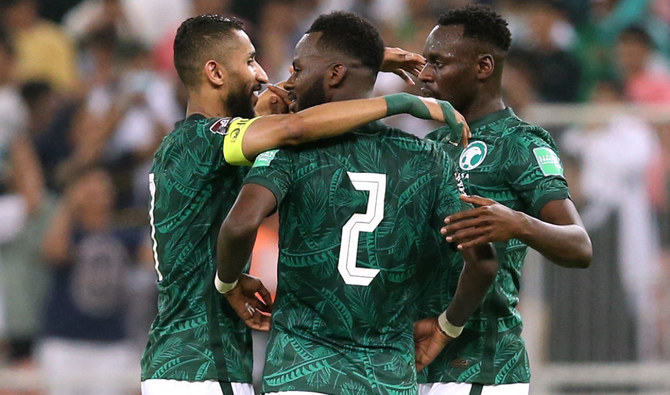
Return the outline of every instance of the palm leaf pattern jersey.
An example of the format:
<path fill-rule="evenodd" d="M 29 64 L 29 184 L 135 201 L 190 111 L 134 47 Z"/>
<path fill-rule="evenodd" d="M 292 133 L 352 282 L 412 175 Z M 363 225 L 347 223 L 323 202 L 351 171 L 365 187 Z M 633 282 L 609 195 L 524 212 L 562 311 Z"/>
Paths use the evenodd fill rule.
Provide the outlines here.
<path fill-rule="evenodd" d="M 439 229 L 445 214 L 462 210 L 466 205 L 459 200 L 453 166 L 439 146 L 375 122 L 344 136 L 295 149 L 269 151 L 258 156 L 245 182 L 259 184 L 269 189 L 277 198 L 280 224 L 278 287 L 263 379 L 263 392 L 284 391 L 307 391 L 334 394 L 417 394 L 412 326 L 414 302 L 424 281 L 441 265 L 452 260 L 457 251 L 441 240 Z"/>
<path fill-rule="evenodd" d="M 217 235 L 223 220 L 235 201 L 249 167 L 236 167 L 225 162 L 222 149 L 230 118 L 207 119 L 197 113 L 176 124 L 175 130 L 165 137 L 155 155 L 150 177 L 151 198 L 150 209 L 151 233 L 158 280 L 158 313 L 151 327 L 148 344 L 141 361 L 142 379 L 169 379 L 191 381 L 216 380 L 234 382 L 251 382 L 252 353 L 250 332 L 232 309 L 225 298 L 214 289 L 213 283 L 216 267 L 215 255 Z"/>
<path fill-rule="evenodd" d="M 493 199 L 513 209 L 538 217 L 540 209 L 549 201 L 569 198 L 569 190 L 564 177 L 556 146 L 549 133 L 542 129 L 524 122 L 515 115 L 510 107 L 491 114 L 471 124 L 472 138 L 465 149 L 457 147 L 445 140 L 449 132 L 439 129 L 426 137 L 441 142 L 442 146 L 458 167 L 457 179 L 462 183 L 467 193 Z M 498 274 L 481 307 L 468 322 L 461 336 L 451 342 L 434 362 L 421 372 L 419 382 L 466 382 L 490 385 L 517 383 L 528 383 L 530 379 L 530 369 L 524 343 L 521 337 L 522 321 L 516 308 L 519 298 L 520 275 L 528 247 L 516 238 L 506 242 L 495 243 L 499 264 Z M 452 274 L 446 271 L 434 278 L 437 284 L 427 285 L 426 290 L 439 290 L 425 297 L 431 306 L 427 313 L 439 313 L 443 304 L 451 300 L 456 284 L 448 284 L 445 289 L 443 279 L 451 278 Z"/>

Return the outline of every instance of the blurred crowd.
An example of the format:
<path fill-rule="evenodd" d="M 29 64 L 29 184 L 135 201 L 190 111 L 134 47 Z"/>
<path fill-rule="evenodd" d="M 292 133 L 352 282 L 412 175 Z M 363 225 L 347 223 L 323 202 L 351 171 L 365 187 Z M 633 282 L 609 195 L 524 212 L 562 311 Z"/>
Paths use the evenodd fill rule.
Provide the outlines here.
<path fill-rule="evenodd" d="M 108 363 L 100 369 L 137 364 L 155 308 L 155 275 L 148 232 L 148 170 L 154 150 L 185 112 L 184 91 L 172 66 L 172 41 L 177 27 L 188 16 L 206 13 L 232 14 L 242 19 L 258 51 L 257 58 L 274 83 L 287 77 L 294 45 L 318 14 L 337 9 L 356 11 L 376 23 L 388 45 L 421 53 L 425 39 L 442 11 L 474 1 L 451 0 L 0 0 L 0 366 L 41 366 L 54 377 L 62 377 L 66 366 L 87 366 L 88 362 L 60 349 L 63 339 L 76 341 L 89 356 L 105 355 Z M 622 330 L 611 336 L 611 347 L 619 347 L 618 341 L 628 341 L 628 351 L 612 356 L 598 346 L 580 353 L 561 354 L 571 339 L 552 323 L 550 360 L 670 359 L 670 200 L 670 118 L 653 122 L 625 109 L 629 104 L 670 105 L 670 0 L 491 0 L 479 2 L 494 6 L 509 22 L 514 40 L 504 77 L 506 103 L 523 117 L 524 111 L 539 104 L 570 103 L 608 105 L 618 109 L 589 124 L 566 121 L 559 127 L 548 128 L 558 142 L 573 196 L 594 239 L 594 270 L 574 273 L 551 269 L 546 280 L 549 315 L 575 310 L 574 300 L 589 300 L 584 291 L 604 296 L 606 289 L 622 302 L 614 313 Z M 419 91 L 393 75 L 382 75 L 378 82 L 378 92 Z M 402 118 L 396 121 L 408 131 L 423 134 L 427 127 Z M 588 336 L 593 327 L 586 327 L 570 336 Z M 274 266 L 273 252 L 264 264 Z M 275 242 L 277 237 L 267 236 L 268 246 Z M 614 304 L 613 299 L 603 299 L 606 306 Z"/>

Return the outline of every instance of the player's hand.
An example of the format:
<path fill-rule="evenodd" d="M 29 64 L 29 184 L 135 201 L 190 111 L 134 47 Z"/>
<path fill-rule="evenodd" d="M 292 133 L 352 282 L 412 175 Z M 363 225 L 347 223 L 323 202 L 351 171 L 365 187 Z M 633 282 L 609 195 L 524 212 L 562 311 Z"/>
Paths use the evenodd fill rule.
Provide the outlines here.
<path fill-rule="evenodd" d="M 461 200 L 473 204 L 475 208 L 450 215 L 444 221 L 446 225 L 441 230 L 442 235 L 446 236 L 446 241 L 456 243 L 459 250 L 491 242 L 504 241 L 518 237 L 526 219 L 525 215 L 493 200 L 474 195 L 470 196 L 460 195 Z"/>
<path fill-rule="evenodd" d="M 415 85 L 415 84 L 410 75 L 418 77 L 426 62 L 424 57 L 416 53 L 406 51 L 400 48 L 395 48 L 385 47 L 384 56 L 380 70 L 383 72 L 391 72 L 397 75 L 410 85 Z"/>
<path fill-rule="evenodd" d="M 453 140 L 451 141 L 460 141 L 461 147 L 467 147 L 469 140 L 472 136 L 469 126 L 466 121 L 464 116 L 461 113 L 454 109 L 454 113 L 456 120 L 456 125 L 460 125 L 460 129 L 458 126 L 454 127 L 452 126 L 451 128 Z M 460 130 L 460 136 L 459 133 L 459 128 Z"/>
<path fill-rule="evenodd" d="M 289 105 L 292 103 L 288 96 L 288 92 L 283 87 L 283 82 L 276 85 L 268 84 L 266 90 L 261 94 L 260 94 L 257 102 L 255 108 L 256 115 L 261 116 L 275 114 L 285 114 L 289 112 Z"/>
<path fill-rule="evenodd" d="M 456 110 L 453 107 L 449 102 L 431 98 L 420 98 L 428 108 L 432 119 L 436 121 L 446 123 L 449 127 L 451 132 L 448 141 L 460 141 L 461 146 L 466 147 L 470 138 L 472 137 L 469 126 L 466 121 L 464 116 Z"/>
<path fill-rule="evenodd" d="M 426 366 L 435 359 L 448 343 L 454 340 L 442 332 L 439 327 L 437 318 L 427 318 L 414 323 L 415 358 L 417 371 L 421 371 Z"/>
<path fill-rule="evenodd" d="M 236 287 L 224 294 L 239 317 L 243 319 L 246 325 L 253 329 L 264 331 L 269 331 L 271 323 L 272 299 L 270 293 L 258 278 L 244 274 L 243 273 L 239 278 Z"/>

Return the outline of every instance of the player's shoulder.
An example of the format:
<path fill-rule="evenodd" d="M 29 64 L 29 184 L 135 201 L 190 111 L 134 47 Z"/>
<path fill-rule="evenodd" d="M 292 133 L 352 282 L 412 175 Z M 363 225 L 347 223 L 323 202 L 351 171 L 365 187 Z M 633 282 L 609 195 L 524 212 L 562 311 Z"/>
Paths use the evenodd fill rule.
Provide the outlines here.
<path fill-rule="evenodd" d="M 407 150 L 418 153 L 423 153 L 427 155 L 432 155 L 441 154 L 441 150 L 437 142 L 433 140 L 422 138 L 399 129 L 386 125 L 380 123 L 380 135 L 382 140 L 387 144 L 393 145 L 400 149 Z"/>
<path fill-rule="evenodd" d="M 542 146 L 548 146 L 555 147 L 555 141 L 549 132 L 541 126 L 527 122 L 513 114 L 501 120 L 500 137 L 497 144 L 504 145 L 526 145 L 530 144 Z"/>

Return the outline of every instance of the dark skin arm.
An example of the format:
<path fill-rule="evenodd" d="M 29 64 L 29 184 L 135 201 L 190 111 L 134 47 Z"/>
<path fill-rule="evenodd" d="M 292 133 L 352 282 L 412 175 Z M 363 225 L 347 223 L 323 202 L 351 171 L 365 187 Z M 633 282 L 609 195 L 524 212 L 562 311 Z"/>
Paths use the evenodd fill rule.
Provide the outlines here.
<path fill-rule="evenodd" d="M 332 102 L 319 105 L 294 113 L 270 115 L 257 118 L 248 128 L 243 141 L 242 147 L 244 155 L 247 159 L 252 160 L 260 153 L 275 148 L 287 145 L 295 145 L 316 140 L 337 136 L 355 129 L 370 122 L 383 118 L 387 116 L 387 103 L 383 97 L 371 98 Z M 445 117 L 442 109 L 436 100 L 427 98 L 418 98 L 425 104 L 429 111 L 431 119 L 441 122 L 445 122 Z M 456 122 L 461 124 L 462 133 L 470 135 L 469 128 L 464 118 L 460 113 L 456 112 Z M 278 92 L 280 88 L 272 87 L 272 92 Z"/>
<path fill-rule="evenodd" d="M 556 264 L 567 268 L 586 268 L 590 265 L 592 257 L 592 247 L 591 242 L 576 208 L 570 199 L 554 200 L 544 205 L 539 214 L 539 219 L 518 211 L 513 210 L 493 200 L 480 197 L 462 195 L 461 199 L 476 206 L 475 208 L 454 214 L 445 219 L 446 226 L 442 228 L 442 234 L 446 236 L 446 241 L 456 243 L 459 249 L 466 248 L 489 242 L 506 241 L 512 238 L 517 238 Z"/>
<path fill-rule="evenodd" d="M 270 294 L 258 279 L 245 275 L 241 275 L 244 267 L 250 258 L 258 229 L 265 218 L 275 211 L 277 204 L 274 195 L 266 188 L 256 184 L 246 184 L 242 188 L 234 205 L 222 225 L 219 234 L 217 244 L 217 266 L 219 279 L 225 283 L 232 283 L 239 279 L 239 284 L 225 295 L 236 312 L 251 328 L 261 330 L 269 330 L 271 320 L 270 316 L 262 313 L 271 311 L 272 302 Z M 261 299 L 256 296 L 257 292 Z"/>
<path fill-rule="evenodd" d="M 488 243 L 460 250 L 465 262 L 454 297 L 446 311 L 447 320 L 455 326 L 463 326 L 471 315 L 480 305 L 486 295 L 496 276 L 498 268 L 498 261 L 492 244 Z M 415 356 L 418 372 L 437 357 L 444 347 L 453 339 L 442 332 L 438 325 L 438 318 L 428 318 L 415 323 L 414 328 L 415 350 Z"/>

